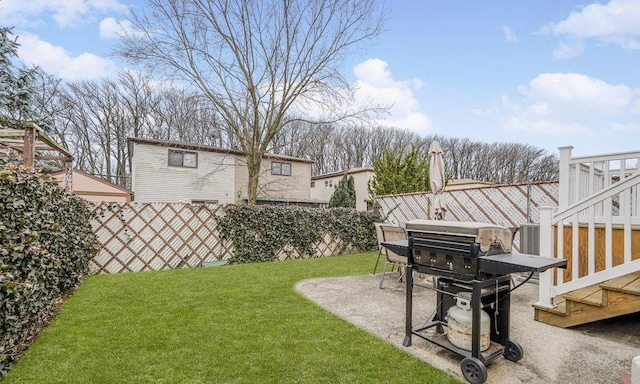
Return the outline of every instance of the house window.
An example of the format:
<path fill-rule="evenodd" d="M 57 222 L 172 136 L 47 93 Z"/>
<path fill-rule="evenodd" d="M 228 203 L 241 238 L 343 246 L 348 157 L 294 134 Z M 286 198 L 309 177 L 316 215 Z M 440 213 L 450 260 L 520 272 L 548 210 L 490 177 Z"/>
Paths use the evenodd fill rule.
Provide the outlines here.
<path fill-rule="evenodd" d="M 315 181 L 312 181 L 311 184 L 311 188 L 315 188 Z"/>
<path fill-rule="evenodd" d="M 197 161 L 198 159 L 197 152 L 193 152 L 173 150 L 169 150 L 168 155 L 168 165 L 178 167 L 197 168 Z"/>
<path fill-rule="evenodd" d="M 272 175 L 291 176 L 291 163 L 281 162 L 272 162 L 271 173 Z"/>
<path fill-rule="evenodd" d="M 333 188 L 333 180 L 325 180 L 324 184 L 324 188 L 327 189 Z"/>

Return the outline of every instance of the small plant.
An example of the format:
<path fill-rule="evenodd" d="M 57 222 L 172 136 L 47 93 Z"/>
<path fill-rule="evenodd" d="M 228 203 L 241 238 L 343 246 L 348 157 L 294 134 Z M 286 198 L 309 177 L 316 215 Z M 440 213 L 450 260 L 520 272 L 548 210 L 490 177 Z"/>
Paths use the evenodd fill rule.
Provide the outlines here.
<path fill-rule="evenodd" d="M 369 182 L 369 194 L 372 196 L 378 196 L 416 192 L 427 191 L 430 189 L 429 178 L 429 165 L 426 157 L 420 155 L 418 149 L 415 145 L 405 154 L 401 153 L 397 154 L 388 149 L 384 152 L 383 156 L 374 159 L 374 164 L 375 177 Z"/>
<path fill-rule="evenodd" d="M 356 208 L 356 194 L 353 176 L 349 175 L 350 176 L 344 175 L 342 179 L 339 182 L 333 194 L 330 199 L 328 206 L 330 208 L 340 207 L 349 208 Z"/>

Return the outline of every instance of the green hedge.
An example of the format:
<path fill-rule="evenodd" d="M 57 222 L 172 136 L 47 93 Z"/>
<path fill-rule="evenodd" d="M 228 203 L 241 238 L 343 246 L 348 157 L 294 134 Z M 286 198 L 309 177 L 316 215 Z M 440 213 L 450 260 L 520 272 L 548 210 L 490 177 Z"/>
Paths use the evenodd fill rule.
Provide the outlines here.
<path fill-rule="evenodd" d="M 54 312 L 55 304 L 72 291 L 88 273 L 88 262 L 98 252 L 98 242 L 89 222 L 89 207 L 87 202 L 61 189 L 53 179 L 12 163 L 0 164 L 0 378 L 7 372 L 20 354 L 40 331 Z"/>
<path fill-rule="evenodd" d="M 281 206 L 267 206 L 227 205 L 224 209 L 224 214 L 220 219 L 218 225 L 224 239 L 233 241 L 234 255 L 230 262 L 235 263 L 274 261 L 281 250 L 288 249 L 300 257 L 306 258 L 316 256 L 315 244 L 319 243 L 326 234 L 341 241 L 341 247 L 335 253 L 343 253 L 350 249 L 354 251 L 366 251 L 375 250 L 377 246 L 374 222 L 381 221 L 379 214 L 373 211 L 361 212 L 349 208 L 315 209 Z"/>

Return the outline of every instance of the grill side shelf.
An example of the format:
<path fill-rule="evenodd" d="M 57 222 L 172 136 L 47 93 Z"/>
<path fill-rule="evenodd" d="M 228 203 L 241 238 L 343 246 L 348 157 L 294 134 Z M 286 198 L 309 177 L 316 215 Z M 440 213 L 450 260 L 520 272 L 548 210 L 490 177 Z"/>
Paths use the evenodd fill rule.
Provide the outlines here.
<path fill-rule="evenodd" d="M 386 248 L 400 256 L 409 257 L 410 252 L 408 240 L 395 240 L 393 241 L 389 241 L 381 242 L 381 245 Z"/>
<path fill-rule="evenodd" d="M 561 259 L 534 255 L 513 253 L 507 253 L 496 255 L 479 257 L 479 266 L 480 272 L 495 274 L 505 274 L 517 272 L 543 272 L 551 268 L 566 268 L 567 260 Z"/>

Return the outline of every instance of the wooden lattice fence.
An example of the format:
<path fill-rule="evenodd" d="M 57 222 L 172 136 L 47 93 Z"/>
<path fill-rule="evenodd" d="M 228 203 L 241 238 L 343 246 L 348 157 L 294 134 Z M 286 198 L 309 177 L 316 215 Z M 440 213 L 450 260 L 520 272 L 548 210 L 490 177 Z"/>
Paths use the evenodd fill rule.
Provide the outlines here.
<path fill-rule="evenodd" d="M 100 252 L 93 260 L 91 267 L 93 273 L 115 273 L 127 271 L 140 271 L 199 266 L 205 261 L 227 259 L 231 254 L 231 244 L 223 242 L 217 228 L 217 216 L 221 211 L 221 206 L 204 204 L 130 203 L 104 203 L 96 206 L 92 224 L 101 246 Z"/>
<path fill-rule="evenodd" d="M 558 202 L 558 182 L 539 182 L 537 183 L 509 185 L 489 186 L 447 191 L 442 194 L 441 200 L 445 202 L 447 210 L 444 220 L 488 222 L 510 228 L 517 228 L 522 224 L 539 223 L 539 206 L 556 206 Z M 383 216 L 388 217 L 388 221 L 397 225 L 404 226 L 407 221 L 417 219 L 434 219 L 434 194 L 430 192 L 425 192 L 377 197 L 377 201 L 380 205 Z M 520 237 L 519 231 L 514 238 L 514 246 L 519 251 Z"/>
<path fill-rule="evenodd" d="M 180 268 L 199 267 L 205 262 L 220 260 L 227 260 L 233 256 L 233 244 L 229 241 L 223 241 L 217 227 L 218 219 L 223 212 L 222 205 L 212 204 L 158 203 L 135 203 L 103 203 L 95 206 L 92 224 L 101 246 L 99 253 L 91 262 L 91 273 L 107 273 L 132 272 Z M 330 256 L 343 249 L 341 242 L 333 239 L 328 235 L 314 247 L 316 251 L 315 256 Z M 295 249 L 285 248 L 277 255 L 280 260 L 301 257 Z"/>

